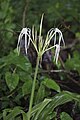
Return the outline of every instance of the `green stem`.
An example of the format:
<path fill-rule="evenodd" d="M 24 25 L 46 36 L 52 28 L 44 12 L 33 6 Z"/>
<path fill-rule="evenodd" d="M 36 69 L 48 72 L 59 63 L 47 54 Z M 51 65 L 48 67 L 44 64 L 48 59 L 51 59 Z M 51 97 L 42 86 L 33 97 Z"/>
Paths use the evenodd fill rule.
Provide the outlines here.
<path fill-rule="evenodd" d="M 30 120 L 31 112 L 33 103 L 34 93 L 35 89 L 36 79 L 38 71 L 38 68 L 40 57 L 37 57 L 37 61 L 36 66 L 34 77 L 32 89 L 31 94 L 30 102 L 28 115 L 28 120 Z"/>

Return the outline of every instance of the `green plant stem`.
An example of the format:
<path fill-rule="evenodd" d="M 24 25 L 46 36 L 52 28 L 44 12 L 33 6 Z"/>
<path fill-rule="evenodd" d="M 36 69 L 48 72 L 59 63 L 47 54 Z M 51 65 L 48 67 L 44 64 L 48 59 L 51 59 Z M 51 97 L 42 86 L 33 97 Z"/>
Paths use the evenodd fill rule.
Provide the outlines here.
<path fill-rule="evenodd" d="M 38 55 L 37 60 L 36 67 L 34 77 L 32 89 L 31 94 L 30 102 L 28 115 L 28 120 L 30 120 L 31 112 L 33 103 L 34 93 L 35 89 L 36 79 L 37 76 L 39 63 L 40 57 Z"/>

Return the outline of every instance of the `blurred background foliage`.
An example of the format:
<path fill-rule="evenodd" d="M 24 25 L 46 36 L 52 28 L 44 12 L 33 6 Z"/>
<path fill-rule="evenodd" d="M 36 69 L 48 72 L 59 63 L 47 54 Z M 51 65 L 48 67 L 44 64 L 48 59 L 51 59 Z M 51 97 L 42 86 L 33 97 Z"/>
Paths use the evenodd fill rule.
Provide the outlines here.
<path fill-rule="evenodd" d="M 31 63 L 29 61 L 25 56 L 23 57 L 22 55 L 18 56 L 16 52 L 17 41 L 20 30 L 24 27 L 28 27 L 32 28 L 32 25 L 35 25 L 38 31 L 41 16 L 43 12 L 44 14 L 43 29 L 43 35 L 45 36 L 48 30 L 53 27 L 58 27 L 63 33 L 66 46 L 67 47 L 63 48 L 60 54 L 61 57 L 57 66 L 51 61 L 43 63 L 43 68 L 48 71 L 40 70 L 38 76 L 38 80 L 36 84 L 36 91 L 35 96 L 34 105 L 37 104 L 47 97 L 53 97 L 54 95 L 62 90 L 67 90 L 75 93 L 80 94 L 80 0 L 0 0 L 0 118 L 1 120 L 3 115 L 4 120 L 15 120 L 21 120 L 22 116 L 18 116 L 15 118 L 9 118 L 9 114 L 7 117 L 7 113 L 8 113 L 16 106 L 21 106 L 21 108 L 17 108 L 13 109 L 13 112 L 18 111 L 20 115 L 21 110 L 27 111 L 28 110 L 30 94 L 31 91 L 32 81 L 34 73 L 34 68 L 32 68 Z M 71 106 L 72 110 L 68 107 L 64 111 L 64 104 L 63 107 L 57 108 L 54 114 L 54 118 L 60 114 L 60 110 L 63 113 L 59 116 L 61 116 L 61 120 L 65 120 L 64 119 L 66 115 L 68 118 L 67 120 L 72 120 L 71 116 L 75 120 L 80 120 L 80 103 L 74 103 L 74 101 L 65 106 L 67 106 Z M 54 72 L 50 74 L 50 70 L 54 70 L 56 69 L 59 70 L 59 69 L 63 69 L 63 71 L 59 73 Z M 34 54 L 32 54 L 33 56 L 31 59 L 33 59 L 32 65 L 35 66 L 34 64 Z M 25 120 L 26 120 L 24 116 L 25 116 L 23 111 L 22 114 L 24 119 Z M 48 74 L 49 75 L 46 75 L 46 71 Z M 70 116 L 67 115 L 68 112 Z M 48 120 L 50 119 L 48 115 Z M 60 105 L 65 102 L 62 102 Z M 11 108 L 12 109 L 7 109 L 7 108 Z"/>
<path fill-rule="evenodd" d="M 80 19 L 79 0 L 64 0 L 66 1 L 58 0 L 53 0 L 55 1 L 49 0 L 33 0 L 35 1 L 29 0 L 19 0 L 21 1 L 15 0 L 17 1 L 9 0 L 0 0 L 0 35 L 1 33 L 0 41 L 1 45 L 0 43 L 2 54 L 2 55 L 8 53 L 12 48 L 16 48 L 13 46 L 17 46 L 15 45 L 17 42 L 16 33 L 14 32 L 19 31 L 20 31 L 22 27 L 26 26 L 28 27 L 32 27 L 32 25 L 36 25 L 38 30 L 39 26 L 39 23 L 42 12 L 43 13 L 45 14 L 44 18 L 43 29 L 44 34 L 52 27 L 59 27 L 64 32 L 64 36 L 67 40 L 66 36 L 67 38 L 75 36 L 80 38 L 80 32 L 79 34 L 80 29 L 79 25 L 80 23 Z M 72 34 L 71 35 L 70 37 L 70 33 L 69 35 L 70 31 Z M 0 55 L 1 57 L 1 53 Z"/>

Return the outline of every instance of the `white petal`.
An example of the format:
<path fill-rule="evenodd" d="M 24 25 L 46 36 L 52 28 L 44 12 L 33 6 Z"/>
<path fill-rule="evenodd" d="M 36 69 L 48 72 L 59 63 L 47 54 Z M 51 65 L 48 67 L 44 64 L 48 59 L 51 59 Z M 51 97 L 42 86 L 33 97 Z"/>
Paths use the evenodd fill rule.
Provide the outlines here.
<path fill-rule="evenodd" d="M 56 48 L 55 52 L 54 61 L 56 61 L 56 65 L 58 60 L 60 50 L 60 46 L 57 44 L 56 43 Z"/>
<path fill-rule="evenodd" d="M 20 43 L 22 39 L 22 38 L 24 34 L 25 39 L 24 37 L 25 41 L 25 51 L 27 55 L 27 50 L 29 47 L 30 42 L 31 32 L 30 28 L 23 28 L 20 33 L 19 37 L 18 38 L 17 50 L 20 52 Z M 29 38 L 30 39 L 27 39 L 27 35 Z"/>

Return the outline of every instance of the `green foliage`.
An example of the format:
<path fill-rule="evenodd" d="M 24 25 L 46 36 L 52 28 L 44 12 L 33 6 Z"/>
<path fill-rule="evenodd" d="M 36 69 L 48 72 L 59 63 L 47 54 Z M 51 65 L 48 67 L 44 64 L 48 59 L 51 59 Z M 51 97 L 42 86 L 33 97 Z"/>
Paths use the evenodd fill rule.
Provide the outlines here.
<path fill-rule="evenodd" d="M 70 101 L 75 100 L 79 101 L 80 100 L 80 96 L 77 96 L 75 93 L 76 99 L 74 98 L 74 94 L 69 92 L 63 91 L 65 92 L 62 92 L 54 96 L 53 98 L 49 99 L 44 99 L 44 101 L 43 101 L 37 105 L 33 107 L 31 114 L 32 116 L 32 120 L 44 120 L 42 119 L 47 120 L 48 117 L 48 120 L 50 120 L 54 118 L 56 118 L 54 109 L 60 105 L 61 105 Z M 70 117 L 69 116 L 65 114 L 65 117 L 66 115 L 69 119 Z M 53 113 L 53 117 L 52 115 Z"/>
<path fill-rule="evenodd" d="M 25 27 L 31 27 L 33 26 L 31 25 L 36 24 L 38 30 L 39 28 L 39 21 L 42 13 L 44 13 L 43 28 L 43 32 L 44 36 L 46 35 L 46 31 L 50 29 L 52 27 L 59 27 L 63 32 L 66 43 L 66 45 L 72 44 L 75 40 L 75 42 L 80 39 L 80 6 L 80 0 L 63 0 L 65 1 L 59 0 L 27 0 L 27 11 L 26 8 L 26 0 L 15 0 L 17 1 L 11 0 L 0 0 L 0 120 L 27 120 L 27 119 L 29 104 L 30 95 L 33 81 L 34 73 L 34 69 L 31 64 L 28 58 L 21 55 L 18 56 L 18 55 L 15 48 L 16 48 L 17 41 L 18 37 L 18 32 L 22 29 L 23 25 L 23 14 L 25 13 Z M 80 93 L 78 88 L 73 85 L 72 82 L 66 75 L 65 73 L 59 74 L 56 71 L 56 76 L 59 75 L 59 78 L 55 77 L 54 78 L 56 79 L 51 79 L 50 77 L 55 76 L 55 73 L 49 74 L 49 77 L 45 77 L 44 70 L 39 74 L 40 73 L 38 73 L 35 93 L 33 106 L 31 114 L 31 120 L 52 120 L 52 119 L 56 120 L 57 118 L 57 113 L 56 109 L 63 105 L 64 104 L 73 101 L 74 104 L 72 108 L 72 112 L 73 110 L 75 114 L 75 117 L 77 112 L 80 116 L 80 94 L 76 94 L 76 92 Z M 79 52 L 80 50 L 80 46 L 79 44 L 75 44 L 74 46 L 66 50 L 68 55 L 68 59 L 65 55 L 62 55 L 66 58 L 66 62 L 65 63 L 63 59 L 63 64 L 64 68 L 70 71 L 75 71 L 80 74 L 80 56 Z M 61 120 L 72 120 L 71 116 L 67 113 L 63 111 L 60 115 Z M 68 85 L 69 85 L 72 92 L 67 91 L 63 91 L 63 88 L 68 90 Z M 49 63 L 45 64 L 45 66 L 47 66 L 51 67 Z M 61 63 L 58 63 L 61 65 L 57 68 L 62 69 Z M 79 75 L 77 78 L 77 82 L 79 82 Z M 77 90 L 77 91 L 72 90 L 72 88 Z M 61 76 L 63 79 L 62 81 L 60 78 Z M 69 82 L 67 81 L 71 81 L 71 83 L 68 83 Z M 58 81 L 59 85 L 58 83 L 54 81 Z M 64 78 L 62 74 L 64 74 Z M 67 87 L 66 84 L 68 82 Z M 56 67 L 53 68 L 57 69 Z M 80 41 L 77 42 L 80 43 Z"/>
<path fill-rule="evenodd" d="M 46 93 L 45 86 L 41 83 L 39 88 L 38 89 L 37 93 L 35 97 L 35 104 L 37 104 L 43 100 L 44 98 L 45 96 L 46 98 Z"/>
<path fill-rule="evenodd" d="M 31 68 L 31 64 L 30 64 L 28 59 L 25 57 L 20 55 L 19 57 L 18 54 L 17 55 L 16 50 L 12 51 L 14 52 L 10 52 L 10 54 L 0 59 L 1 63 L 0 61 L 0 68 L 2 68 L 2 67 L 11 65 L 12 64 L 17 66 L 15 67 L 18 67 L 25 71 L 29 71 Z"/>
<path fill-rule="evenodd" d="M 53 80 L 46 78 L 45 79 L 43 82 L 43 83 L 45 86 L 58 92 L 60 92 L 60 88 L 58 84 Z"/>
<path fill-rule="evenodd" d="M 26 95 L 31 93 L 32 84 L 32 80 L 28 80 L 28 77 L 26 81 L 23 85 L 22 88 L 23 95 Z"/>
<path fill-rule="evenodd" d="M 67 113 L 63 112 L 61 114 L 61 120 L 72 120 L 72 119 Z"/>
<path fill-rule="evenodd" d="M 14 73 L 12 74 L 9 72 L 8 71 L 5 75 L 6 82 L 8 87 L 9 87 L 10 91 L 14 90 L 17 86 L 19 82 L 19 76 L 18 75 Z"/>
<path fill-rule="evenodd" d="M 76 38 L 80 39 L 80 32 L 77 32 L 76 34 Z"/>
<path fill-rule="evenodd" d="M 23 111 L 21 107 L 16 107 L 13 109 L 5 109 L 3 112 L 3 120 L 15 120 L 16 118 L 16 120 L 20 119 L 21 120 L 21 119 L 22 118 L 18 117 L 17 116 L 22 114 L 23 118 L 23 120 L 27 120 L 28 119 L 24 119 L 27 117 L 25 112 Z"/>
<path fill-rule="evenodd" d="M 0 40 L 0 46 L 1 52 L 0 56 L 1 56 L 9 52 L 10 49 L 11 51 L 12 47 L 11 46 L 13 45 L 15 41 L 13 39 L 13 32 L 14 34 L 13 29 L 15 29 L 15 25 L 16 26 L 13 22 L 14 18 L 13 14 L 14 16 L 14 12 L 12 6 L 10 6 L 10 0 L 0 0 L 0 37 L 1 35 Z"/>
<path fill-rule="evenodd" d="M 76 51 L 75 51 L 72 58 L 68 59 L 67 58 L 66 64 L 65 64 L 67 69 L 71 70 L 75 70 L 79 72 L 80 75 L 80 54 Z"/>
<path fill-rule="evenodd" d="M 31 65 L 29 61 L 26 57 L 20 55 L 19 57 L 15 50 L 12 52 L 10 52 L 10 54 L 2 58 L 0 58 L 0 67 L 1 77 L 0 84 L 1 82 L 0 86 L 1 90 L 0 88 L 1 97 L 2 95 L 1 99 L 3 102 L 1 109 L 8 107 L 6 106 L 10 106 L 10 107 L 15 105 L 14 102 L 16 102 L 19 106 L 21 102 L 20 99 L 24 96 L 22 95 L 30 94 L 32 83 L 32 79 L 31 75 L 32 69 Z M 3 88 L 2 85 L 3 85 L 5 84 L 5 85 Z M 12 98 L 14 100 L 11 100 Z M 8 102 L 11 101 L 11 103 Z M 16 93 L 16 98 L 15 96 Z M 11 99 L 10 98 L 11 96 Z"/>

